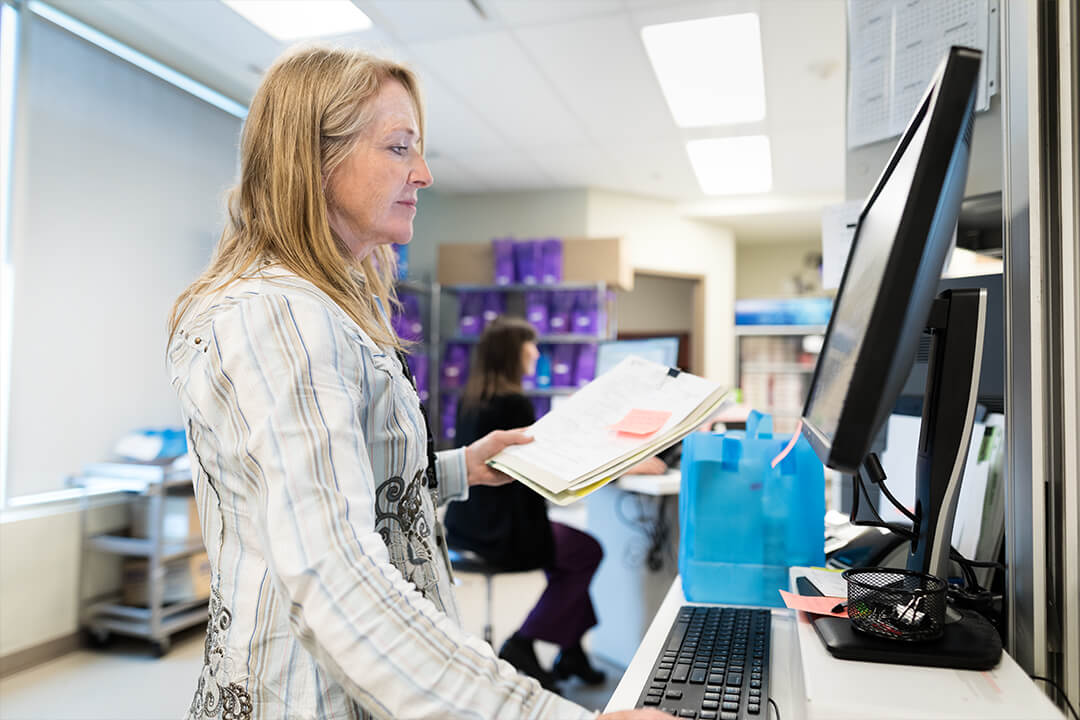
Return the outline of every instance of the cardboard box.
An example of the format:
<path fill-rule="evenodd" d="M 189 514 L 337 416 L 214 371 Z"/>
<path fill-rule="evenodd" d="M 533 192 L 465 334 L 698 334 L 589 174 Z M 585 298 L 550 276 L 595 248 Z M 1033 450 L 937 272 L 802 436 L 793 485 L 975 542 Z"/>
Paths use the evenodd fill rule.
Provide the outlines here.
<path fill-rule="evenodd" d="M 200 552 L 186 558 L 178 558 L 165 564 L 162 603 L 166 604 L 208 598 L 210 594 L 211 572 L 207 552 Z M 123 604 L 145 607 L 149 605 L 149 588 L 147 580 L 149 561 L 144 559 L 129 559 L 124 560 L 123 573 Z"/>
<path fill-rule="evenodd" d="M 197 505 L 194 497 L 189 495 L 167 496 L 163 497 L 162 541 L 166 542 L 181 541 L 201 537 L 201 533 Z M 145 496 L 135 497 L 131 505 L 131 526 L 130 533 L 131 537 L 150 538 L 150 498 Z"/>
<path fill-rule="evenodd" d="M 563 278 L 565 283 L 602 283 L 628 291 L 633 288 L 633 269 L 630 265 L 621 238 L 563 238 Z M 494 258 L 490 242 L 442 244 L 438 246 L 437 281 L 444 285 L 489 285 L 494 283 Z"/>

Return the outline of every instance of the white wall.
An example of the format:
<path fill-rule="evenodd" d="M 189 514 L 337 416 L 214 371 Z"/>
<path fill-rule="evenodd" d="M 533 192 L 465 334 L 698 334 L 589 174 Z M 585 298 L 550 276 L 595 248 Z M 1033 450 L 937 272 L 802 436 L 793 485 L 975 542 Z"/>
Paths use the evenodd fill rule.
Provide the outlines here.
<path fill-rule="evenodd" d="M 619 290 L 616 294 L 616 306 L 619 331 L 636 332 L 669 331 L 674 332 L 693 332 L 692 313 L 695 281 L 683 278 L 656 276 L 636 271 L 634 278 L 634 286 L 632 291 Z"/>
<path fill-rule="evenodd" d="M 586 191 L 581 189 L 459 194 L 442 194 L 436 190 L 438 178 L 432 189 L 421 191 L 414 227 L 414 236 L 409 245 L 409 277 L 419 279 L 434 279 L 438 245 L 445 243 L 489 243 L 493 237 L 513 236 L 520 238 L 550 236 L 582 236 L 586 234 Z"/>
<path fill-rule="evenodd" d="M 791 277 L 804 272 L 804 259 L 808 253 L 820 254 L 822 250 L 820 237 L 793 242 L 777 243 L 739 243 L 736 249 L 736 295 L 737 299 L 791 297 L 796 295 Z"/>
<path fill-rule="evenodd" d="M 14 269 L 13 342 L 10 427 L 3 428 L 9 442 L 8 497 L 58 488 L 86 463 L 104 458 L 122 434 L 136 427 L 178 424 L 180 417 L 164 363 L 165 323 L 175 295 L 203 269 L 224 223 L 222 192 L 234 179 L 240 121 L 25 12 L 27 30 L 16 140 L 12 260 Z M 76 632 L 80 542 L 79 514 L 67 505 L 43 517 L 10 511 L 0 513 L 0 655 L 7 655 Z M 119 567 L 117 557 L 94 557 L 88 579 L 91 590 L 116 584 Z M 93 524 L 122 525 L 126 509 L 116 505 L 93 512 Z"/>
<path fill-rule="evenodd" d="M 79 514 L 69 507 L 53 514 L 0 523 L 0 657 L 76 633 L 78 629 L 79 596 L 91 597 L 119 586 L 121 563 L 119 556 L 90 555 L 84 588 L 79 587 L 81 531 Z M 127 509 L 122 503 L 93 508 L 88 514 L 87 532 L 103 532 L 124 526 L 127 521 Z"/>
<path fill-rule="evenodd" d="M 16 140 L 12 257 L 14 276 L 10 449 L 7 492 L 9 497 L 55 489 L 88 462 L 102 459 L 124 433 L 139 427 L 179 424 L 180 417 L 164 363 L 167 318 L 173 300 L 206 264 L 224 222 L 223 191 L 234 181 L 239 120 L 26 12 L 28 22 Z"/>
<path fill-rule="evenodd" d="M 734 351 L 735 243 L 732 231 L 718 226 L 686 219 L 679 214 L 675 203 L 600 190 L 588 190 L 586 235 L 598 237 L 622 236 L 626 241 L 631 264 L 636 271 L 700 275 L 704 277 L 704 375 L 723 383 L 734 384 Z"/>

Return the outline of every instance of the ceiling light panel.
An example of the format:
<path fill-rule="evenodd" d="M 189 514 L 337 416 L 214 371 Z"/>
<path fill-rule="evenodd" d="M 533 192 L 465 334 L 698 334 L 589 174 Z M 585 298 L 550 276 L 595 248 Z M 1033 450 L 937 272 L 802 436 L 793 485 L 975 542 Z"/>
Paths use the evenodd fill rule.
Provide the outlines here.
<path fill-rule="evenodd" d="M 642 27 L 642 40 L 666 100 L 677 125 L 681 127 L 698 127 L 755 122 L 765 118 L 765 91 L 759 18 L 756 13 L 744 13 Z"/>
<path fill-rule="evenodd" d="M 227 6 L 276 39 L 287 42 L 297 39 L 344 34 L 369 29 L 372 24 L 369 18 L 349 0 L 222 0 Z"/>
<path fill-rule="evenodd" d="M 772 187 L 772 169 L 770 144 L 767 135 L 748 136 L 704 139 L 689 141 L 686 146 L 689 158 L 703 192 L 708 195 L 761 193 L 770 191 Z"/>

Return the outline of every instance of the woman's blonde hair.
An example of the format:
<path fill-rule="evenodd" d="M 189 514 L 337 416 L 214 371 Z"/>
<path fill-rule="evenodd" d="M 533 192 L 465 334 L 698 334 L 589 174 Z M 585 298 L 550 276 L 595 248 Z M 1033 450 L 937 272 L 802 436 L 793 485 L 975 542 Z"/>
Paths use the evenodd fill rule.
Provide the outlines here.
<path fill-rule="evenodd" d="M 251 104 L 241 137 L 241 181 L 228 194 L 229 219 L 208 268 L 177 298 L 168 321 L 170 343 L 180 321 L 193 302 L 244 277 L 261 264 L 275 264 L 313 283 L 339 305 L 376 343 L 400 349 L 402 344 L 382 319 L 375 297 L 384 299 L 388 311 L 397 301 L 394 286 L 397 259 L 390 245 L 380 245 L 358 262 L 329 226 L 325 187 L 332 173 L 352 151 L 360 135 L 372 119 L 371 101 L 386 81 L 399 81 L 413 98 L 422 139 L 425 120 L 417 79 L 407 67 L 354 50 L 311 47 L 285 54 L 267 72 Z"/>

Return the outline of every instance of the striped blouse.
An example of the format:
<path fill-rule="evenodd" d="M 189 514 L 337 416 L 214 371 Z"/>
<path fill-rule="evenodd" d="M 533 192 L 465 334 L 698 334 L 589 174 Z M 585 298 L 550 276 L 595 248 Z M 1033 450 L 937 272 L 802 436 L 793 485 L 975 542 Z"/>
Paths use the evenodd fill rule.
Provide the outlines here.
<path fill-rule="evenodd" d="M 467 497 L 464 449 L 437 454 L 438 489 L 426 487 L 426 432 L 417 396 L 393 354 L 376 345 L 331 299 L 307 281 L 268 267 L 188 310 L 167 352 L 170 372 L 186 423 L 202 531 L 212 567 L 212 592 L 205 658 L 188 718 L 586 718 L 594 714 L 547 691 L 496 656 L 491 647 L 460 628 L 442 530 L 434 512 L 438 504 Z"/>

